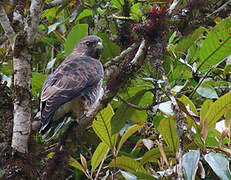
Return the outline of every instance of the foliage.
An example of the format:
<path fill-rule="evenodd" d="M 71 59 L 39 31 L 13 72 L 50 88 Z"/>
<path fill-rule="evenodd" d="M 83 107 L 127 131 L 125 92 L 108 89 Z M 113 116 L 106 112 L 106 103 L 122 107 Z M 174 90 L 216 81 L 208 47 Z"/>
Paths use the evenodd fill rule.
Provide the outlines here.
<path fill-rule="evenodd" d="M 184 149 L 183 164 L 185 179 L 205 178 L 219 179 L 230 179 L 229 158 L 231 154 L 230 147 L 231 121 L 231 94 L 230 90 L 231 70 L 230 60 L 231 40 L 231 17 L 213 19 L 212 25 L 204 23 L 187 32 L 183 27 L 181 19 L 176 20 L 168 19 L 167 30 L 167 54 L 163 65 L 173 93 L 177 98 L 180 108 L 187 120 L 188 128 L 183 143 Z M 82 141 L 88 150 L 83 148 L 77 149 L 69 161 L 70 168 L 67 173 L 76 179 L 80 179 L 86 177 L 90 179 L 103 179 L 114 174 L 115 178 L 126 179 L 127 175 L 136 179 L 160 179 L 167 176 L 174 177 L 174 167 L 178 161 L 176 156 L 179 139 L 175 126 L 175 116 L 171 108 L 171 103 L 166 94 L 165 86 L 162 79 L 146 58 L 144 64 L 135 76 L 130 78 L 125 87 L 121 88 L 117 96 L 112 100 L 108 106 L 98 113 L 90 128 L 85 133 L 95 133 Z M 102 61 L 105 64 L 118 55 L 134 42 L 140 42 L 138 35 L 132 30 L 136 22 L 147 23 L 145 13 L 153 11 L 153 7 L 162 8 L 167 2 L 123 0 L 100 1 L 88 0 L 80 4 L 73 0 L 43 11 L 41 23 L 39 27 L 39 37 L 34 47 L 32 67 L 32 92 L 34 104 L 38 104 L 39 93 L 46 78 L 61 62 L 65 57 L 69 55 L 79 39 L 89 34 L 95 34 L 103 39 L 104 49 Z M 0 50 L 0 76 L 7 77 L 10 81 L 13 74 L 11 57 L 7 57 L 10 50 L 7 43 L 2 43 Z M 223 121 L 225 125 L 221 131 L 216 127 Z M 201 12 L 193 11 L 193 16 L 196 20 Z M 183 7 L 177 7 L 177 11 L 181 11 L 185 6 L 186 1 L 182 1 Z M 130 53 L 127 58 L 135 54 Z M 38 143 L 45 143 L 37 139 Z M 52 153 L 47 157 L 52 158 Z M 166 171 L 171 171 L 170 176 Z M 129 103 L 137 107 L 131 107 Z M 148 107 L 142 109 L 138 107 Z M 34 109 L 38 109 L 38 105 Z"/>

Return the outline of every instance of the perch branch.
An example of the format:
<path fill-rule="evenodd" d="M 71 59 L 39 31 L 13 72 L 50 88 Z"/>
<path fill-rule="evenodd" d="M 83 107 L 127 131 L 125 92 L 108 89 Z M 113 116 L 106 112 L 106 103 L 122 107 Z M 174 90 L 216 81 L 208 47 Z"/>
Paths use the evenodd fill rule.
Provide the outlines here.
<path fill-rule="evenodd" d="M 136 49 L 139 45 L 138 43 L 135 43 L 133 44 L 125 50 L 121 52 L 119 56 L 117 56 L 110 61 L 109 61 L 104 64 L 104 68 L 106 69 L 105 72 L 105 76 L 107 77 L 113 72 L 114 72 L 117 67 L 117 63 L 118 64 L 122 61 L 125 56 Z"/>

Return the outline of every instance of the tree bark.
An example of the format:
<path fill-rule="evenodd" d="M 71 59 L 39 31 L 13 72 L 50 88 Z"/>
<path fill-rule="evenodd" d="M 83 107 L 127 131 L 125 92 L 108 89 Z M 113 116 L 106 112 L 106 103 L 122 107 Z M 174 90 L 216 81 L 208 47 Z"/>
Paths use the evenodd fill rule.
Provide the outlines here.
<path fill-rule="evenodd" d="M 21 35 L 17 35 L 17 37 L 15 43 L 13 60 L 14 76 L 14 88 L 15 92 L 14 111 L 14 123 L 12 141 L 12 148 L 22 153 L 27 153 L 28 151 L 28 142 L 30 134 L 31 120 L 30 122 L 31 116 L 31 66 L 30 64 L 31 60 L 31 56 L 28 51 L 27 49 L 25 36 L 22 33 Z"/>
<path fill-rule="evenodd" d="M 30 136 L 31 122 L 31 101 L 32 97 L 31 92 L 31 61 L 32 57 L 30 51 L 32 50 L 38 27 L 43 6 L 43 1 L 39 0 L 34 0 L 31 2 L 30 13 L 30 20 L 26 21 L 24 17 L 24 10 L 23 3 L 19 2 L 15 7 L 13 21 L 17 25 L 16 29 L 20 29 L 16 37 L 13 48 L 14 51 L 13 56 L 14 80 L 15 97 L 14 108 L 14 123 L 12 141 L 12 148 L 19 152 L 24 153 L 28 153 L 28 141 Z"/>

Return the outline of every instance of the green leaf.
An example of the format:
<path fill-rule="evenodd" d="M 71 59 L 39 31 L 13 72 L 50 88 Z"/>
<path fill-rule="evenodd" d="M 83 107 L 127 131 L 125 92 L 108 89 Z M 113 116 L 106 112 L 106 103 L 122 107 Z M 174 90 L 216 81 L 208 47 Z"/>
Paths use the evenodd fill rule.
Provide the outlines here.
<path fill-rule="evenodd" d="M 121 139 L 118 145 L 117 151 L 119 151 L 122 146 L 127 139 L 131 136 L 137 131 L 143 127 L 143 125 L 138 125 L 136 124 L 128 128 L 121 138 Z"/>
<path fill-rule="evenodd" d="M 207 137 L 208 133 L 208 123 L 205 119 L 205 118 L 207 114 L 209 109 L 213 103 L 211 100 L 208 100 L 204 101 L 204 102 L 201 109 L 200 116 L 200 125 L 201 133 L 203 137 L 204 141 Z"/>
<path fill-rule="evenodd" d="M 186 52 L 195 41 L 197 41 L 202 34 L 206 29 L 207 28 L 201 27 L 200 27 L 197 29 L 191 34 L 184 38 L 176 45 L 174 49 L 175 53 L 179 59 L 185 52 Z"/>
<path fill-rule="evenodd" d="M 205 160 L 217 175 L 217 176 L 223 180 L 229 180 L 231 179 L 231 175 L 229 167 L 229 161 L 224 155 L 219 153 L 215 153 L 211 152 L 211 153 L 205 155 Z"/>
<path fill-rule="evenodd" d="M 64 43 L 58 38 L 59 39 L 51 38 L 46 36 L 46 37 L 41 38 L 41 40 L 45 42 L 45 43 L 52 44 L 59 44 Z"/>
<path fill-rule="evenodd" d="M 182 165 L 183 165 L 184 170 L 185 178 L 189 180 L 190 178 L 190 180 L 195 179 L 196 174 L 198 166 L 198 164 L 200 156 L 200 151 L 198 150 L 192 150 L 187 153 L 183 155 Z"/>
<path fill-rule="evenodd" d="M 112 118 L 111 122 L 112 130 L 112 134 L 119 132 L 120 130 L 125 124 L 127 120 L 133 120 L 141 122 L 145 122 L 147 117 L 147 115 L 145 111 L 143 111 L 137 110 L 123 103 L 118 108 L 115 114 Z M 137 93 L 132 97 L 127 100 L 129 102 L 136 105 L 140 102 L 146 91 L 147 90 L 142 90 Z M 134 116 L 135 114 L 135 118 Z M 133 115 L 133 119 L 132 117 Z"/>
<path fill-rule="evenodd" d="M 41 16 L 41 20 L 42 19 L 46 17 L 48 20 L 50 16 L 51 17 L 56 17 L 56 8 L 54 7 L 55 8 L 51 8 L 44 11 L 43 12 Z"/>
<path fill-rule="evenodd" d="M 209 127 L 214 127 L 216 122 L 223 116 L 226 108 L 229 107 L 230 107 L 231 103 L 231 92 L 230 92 L 226 94 L 217 99 L 210 107 L 205 116 L 203 120 L 207 122 L 208 122 L 208 127 L 211 128 Z"/>
<path fill-rule="evenodd" d="M 2 66 L 1 64 L 0 69 L 0 71 L 1 73 L 6 75 L 7 76 L 11 76 L 13 73 L 13 69 L 12 65 L 11 65 L 7 63 L 7 65 L 6 66 Z"/>
<path fill-rule="evenodd" d="M 110 40 L 105 33 L 97 33 L 97 37 L 98 35 L 103 41 L 103 46 L 104 50 L 103 51 L 102 58 L 105 59 L 111 58 L 119 54 L 120 52 L 120 47 Z"/>
<path fill-rule="evenodd" d="M 225 126 L 231 130 L 231 107 L 227 107 L 225 110 L 225 115 L 224 113 L 225 119 Z"/>
<path fill-rule="evenodd" d="M 193 103 L 187 96 L 184 95 L 180 98 L 177 99 L 179 100 L 183 103 L 185 103 L 183 104 L 187 107 L 188 105 L 190 109 L 195 115 L 198 115 L 198 113 L 194 104 Z"/>
<path fill-rule="evenodd" d="M 199 53 L 200 60 L 197 65 L 198 69 L 203 70 L 207 69 L 223 60 L 226 57 L 230 55 L 231 45 L 231 36 L 229 30 L 231 26 L 231 17 L 230 17 L 223 20 L 210 31 L 207 36 L 205 40 L 204 40 Z"/>
<path fill-rule="evenodd" d="M 148 175 L 150 174 L 140 172 L 137 172 L 133 174 L 136 175 L 137 178 L 144 180 L 152 180 L 159 179 L 159 178 L 152 176 L 154 175 Z"/>
<path fill-rule="evenodd" d="M 82 19 L 83 18 L 87 17 L 88 16 L 92 16 L 93 14 L 91 9 L 84 9 L 78 16 L 76 20 L 74 21 L 76 22 Z"/>
<path fill-rule="evenodd" d="M 53 31 L 56 30 L 57 27 L 62 24 L 61 22 L 57 22 L 49 26 L 48 27 L 48 34 L 51 34 L 49 33 Z"/>
<path fill-rule="evenodd" d="M 198 88 L 196 91 L 197 93 L 203 97 L 205 97 L 211 99 L 217 99 L 218 97 L 218 96 L 215 90 L 212 86 L 208 85 L 209 84 L 202 83 Z"/>
<path fill-rule="evenodd" d="M 142 16 L 142 11 L 141 10 L 142 4 L 140 3 L 134 3 L 136 4 L 132 5 L 130 15 L 132 20 L 139 21 L 139 20 Z"/>
<path fill-rule="evenodd" d="M 205 100 L 203 104 L 202 105 L 200 113 L 200 119 L 203 120 L 204 120 L 207 113 L 210 107 L 213 103 L 213 101 L 211 100 L 207 100 L 209 99 Z"/>
<path fill-rule="evenodd" d="M 132 173 L 139 172 L 147 173 L 146 172 L 146 171 L 142 165 L 137 161 L 129 157 L 121 156 L 123 157 L 117 157 L 115 162 L 114 159 L 110 162 L 109 167 L 115 167 L 120 168 Z"/>
<path fill-rule="evenodd" d="M 162 156 L 161 155 L 159 148 L 157 147 L 158 148 L 153 148 L 145 153 L 142 158 L 140 162 L 142 165 L 148 162 L 153 162 L 157 163 L 158 159 Z M 163 149 L 165 153 L 168 157 L 171 156 L 175 156 L 175 154 L 172 148 L 168 147 L 163 147 Z"/>
<path fill-rule="evenodd" d="M 124 0 L 111 0 L 109 1 L 119 9 L 122 9 L 124 4 Z"/>
<path fill-rule="evenodd" d="M 107 145 L 103 142 L 101 142 L 97 147 L 92 157 L 91 161 L 91 165 L 92 167 L 91 172 L 94 172 L 95 170 L 98 166 L 105 156 L 106 155 L 107 155 L 109 149 Z"/>
<path fill-rule="evenodd" d="M 208 134 L 205 141 L 205 145 L 208 147 L 218 147 L 219 145 L 219 141 L 218 143 L 217 139 L 220 139 L 221 135 L 219 131 L 218 131 L 214 128 L 209 128 L 208 130 Z"/>
<path fill-rule="evenodd" d="M 41 74 L 36 72 L 32 72 L 32 93 L 34 97 L 37 97 L 37 94 L 41 93 L 41 90 L 45 81 L 48 76 L 48 75 Z"/>
<path fill-rule="evenodd" d="M 65 43 L 65 55 L 67 56 L 71 53 L 73 49 L 77 44 L 80 39 L 88 35 L 88 25 L 86 24 L 78 24 L 74 26 L 70 32 L 67 37 L 67 39 Z"/>
<path fill-rule="evenodd" d="M 167 117 L 162 119 L 158 127 L 158 130 L 159 132 L 163 137 L 165 141 L 168 145 L 170 147 L 174 149 L 174 151 L 176 151 L 178 146 L 179 140 L 179 138 L 176 132 L 175 126 L 175 122 L 173 116 L 169 116 Z"/>
<path fill-rule="evenodd" d="M 112 136 L 111 131 L 111 124 L 110 124 L 112 116 L 114 115 L 114 112 L 112 108 L 109 103 L 109 105 L 107 107 L 100 111 L 97 115 L 97 120 L 94 120 L 92 125 L 93 129 L 97 135 L 108 147 L 112 149 L 114 145 L 114 142 L 115 136 Z"/>
<path fill-rule="evenodd" d="M 70 157 L 69 161 L 69 165 L 78 169 L 84 172 L 85 172 L 85 171 L 81 164 L 76 160 L 72 157 Z M 47 156 L 49 159 L 54 158 L 52 157 L 56 154 L 54 152 L 50 152 Z"/>
<path fill-rule="evenodd" d="M 231 73 L 231 64 L 229 64 L 225 66 L 224 71 L 224 75 L 227 75 Z"/>
<path fill-rule="evenodd" d="M 175 30 L 174 32 L 169 39 L 169 42 L 167 43 L 171 44 L 176 37 L 177 32 Z"/>
<path fill-rule="evenodd" d="M 71 157 L 70 157 L 69 161 L 69 165 L 76 168 L 77 169 L 81 170 L 81 171 L 85 172 L 84 168 L 83 167 L 78 161 Z"/>
<path fill-rule="evenodd" d="M 153 117 L 153 122 L 152 122 L 154 126 L 155 129 L 157 129 L 162 118 L 163 120 L 164 116 L 165 115 L 158 113 Z"/>

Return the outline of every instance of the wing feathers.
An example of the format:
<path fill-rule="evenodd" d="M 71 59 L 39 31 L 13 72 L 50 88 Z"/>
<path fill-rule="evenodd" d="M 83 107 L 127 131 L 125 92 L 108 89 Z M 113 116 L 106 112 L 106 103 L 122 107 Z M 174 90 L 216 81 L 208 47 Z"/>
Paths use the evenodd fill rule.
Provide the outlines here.
<path fill-rule="evenodd" d="M 102 65 L 99 61 L 87 56 L 81 56 L 71 60 L 65 61 L 57 68 L 55 72 L 48 77 L 44 85 L 42 90 L 41 101 L 42 105 L 41 116 L 41 120 L 45 127 L 48 125 L 53 118 L 50 118 L 61 105 L 65 103 L 70 101 L 75 98 L 85 94 L 93 87 L 97 85 L 97 84 L 103 77 L 103 69 Z"/>

